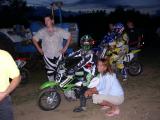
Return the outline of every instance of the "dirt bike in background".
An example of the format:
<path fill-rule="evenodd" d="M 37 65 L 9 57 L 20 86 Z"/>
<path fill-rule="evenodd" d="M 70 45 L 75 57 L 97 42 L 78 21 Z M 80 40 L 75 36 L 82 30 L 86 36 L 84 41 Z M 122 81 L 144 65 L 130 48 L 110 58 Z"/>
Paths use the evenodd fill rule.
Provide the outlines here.
<path fill-rule="evenodd" d="M 128 74 L 132 76 L 136 76 L 142 73 L 143 69 L 141 64 L 138 60 L 137 58 L 138 54 L 141 50 L 139 49 L 133 49 L 135 50 L 131 50 L 128 54 L 126 54 L 123 60 L 123 64 L 124 64 L 126 71 L 127 69 Z"/>
<path fill-rule="evenodd" d="M 129 50 L 131 51 L 127 54 L 125 56 L 123 60 L 123 65 L 124 63 L 125 69 L 126 69 L 128 74 L 131 76 L 136 76 L 142 73 L 143 69 L 141 64 L 138 60 L 138 55 L 141 50 L 142 49 L 133 48 L 135 49 Z M 97 54 L 98 58 L 104 58 L 107 52 L 108 47 L 106 46 L 108 46 L 106 42 L 104 45 L 104 43 L 100 45 L 98 49 L 97 47 L 96 56 Z M 114 68 L 117 72 L 118 71 L 115 64 L 113 64 L 113 70 Z"/>
<path fill-rule="evenodd" d="M 128 74 L 131 76 L 137 76 L 142 73 L 143 69 L 141 63 L 139 61 L 137 55 L 138 57 L 138 53 L 142 50 L 140 49 L 136 49 L 136 48 L 132 50 L 131 49 L 129 53 L 127 53 L 123 59 L 123 63 L 125 67 L 125 70 L 126 68 Z M 104 58 L 107 51 L 107 47 L 104 47 L 99 57 L 102 58 Z M 118 70 L 115 64 L 112 65 L 114 70 L 118 71 Z"/>
<path fill-rule="evenodd" d="M 57 73 L 55 79 L 55 81 L 50 81 L 46 82 L 40 87 L 41 91 L 38 100 L 38 104 L 41 109 L 47 111 L 53 110 L 57 108 L 60 105 L 61 99 L 60 93 L 64 94 L 65 98 L 70 101 L 71 100 L 75 100 L 79 98 L 79 92 L 81 87 L 83 86 L 87 86 L 92 78 L 95 74 L 96 66 L 94 61 L 93 60 L 93 55 L 91 55 L 90 59 L 77 71 L 75 73 L 71 75 L 67 72 L 70 67 L 70 64 L 71 64 L 74 66 L 73 64 L 77 64 L 80 60 L 74 58 L 68 59 L 61 59 L 56 63 L 58 64 Z M 70 61 L 71 60 L 71 62 L 69 62 L 68 67 L 67 66 L 66 61 Z"/>
<path fill-rule="evenodd" d="M 21 84 L 24 85 L 28 83 L 29 79 L 29 71 L 26 66 L 27 63 L 29 59 L 27 58 L 26 58 L 19 57 L 15 58 L 15 61 L 20 71 L 21 79 Z"/>

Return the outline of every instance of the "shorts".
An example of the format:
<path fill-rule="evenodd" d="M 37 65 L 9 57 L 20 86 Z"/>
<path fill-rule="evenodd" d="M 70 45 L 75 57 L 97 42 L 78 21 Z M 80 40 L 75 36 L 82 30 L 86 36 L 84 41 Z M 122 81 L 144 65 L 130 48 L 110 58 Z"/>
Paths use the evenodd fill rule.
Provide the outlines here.
<path fill-rule="evenodd" d="M 92 99 L 93 99 L 93 103 L 95 104 L 99 104 L 103 102 L 104 101 L 106 101 L 115 105 L 119 105 L 123 103 L 124 99 L 124 96 L 116 96 L 106 95 L 108 96 L 104 95 L 98 94 L 93 94 Z"/>

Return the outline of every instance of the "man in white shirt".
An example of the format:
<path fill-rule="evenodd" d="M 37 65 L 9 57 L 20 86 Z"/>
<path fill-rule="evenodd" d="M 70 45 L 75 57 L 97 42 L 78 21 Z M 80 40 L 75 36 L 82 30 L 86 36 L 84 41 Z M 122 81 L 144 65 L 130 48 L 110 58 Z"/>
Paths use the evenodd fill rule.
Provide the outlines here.
<path fill-rule="evenodd" d="M 68 32 L 60 28 L 54 26 L 54 19 L 50 16 L 45 16 L 44 19 L 46 27 L 43 28 L 36 33 L 34 37 L 33 35 L 33 42 L 40 54 L 44 56 L 44 60 L 46 65 L 45 67 L 47 71 L 47 74 L 49 81 L 53 81 L 55 76 L 55 71 L 57 67 L 57 62 L 61 54 L 64 54 L 68 47 L 71 41 L 71 34 Z M 66 39 L 67 41 L 63 48 L 63 40 Z M 42 47 L 41 47 L 38 42 L 41 40 L 42 40 Z"/>

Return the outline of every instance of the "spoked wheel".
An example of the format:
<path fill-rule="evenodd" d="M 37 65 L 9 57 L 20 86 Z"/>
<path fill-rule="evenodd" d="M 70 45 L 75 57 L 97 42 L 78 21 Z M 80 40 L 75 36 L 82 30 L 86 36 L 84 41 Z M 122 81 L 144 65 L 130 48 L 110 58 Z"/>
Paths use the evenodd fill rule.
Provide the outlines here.
<path fill-rule="evenodd" d="M 20 69 L 21 79 L 21 84 L 23 84 L 23 85 L 28 83 L 29 79 L 29 72 L 26 68 L 22 68 Z"/>
<path fill-rule="evenodd" d="M 43 90 L 40 94 L 39 96 L 38 103 L 39 107 L 43 110 L 48 111 L 56 109 L 59 105 L 61 101 L 61 98 L 59 93 L 54 89 L 45 89 L 47 90 Z"/>
<path fill-rule="evenodd" d="M 128 70 L 128 74 L 132 76 L 136 76 L 142 73 L 143 69 L 142 70 L 142 65 L 137 61 L 133 61 L 129 63 Z"/>

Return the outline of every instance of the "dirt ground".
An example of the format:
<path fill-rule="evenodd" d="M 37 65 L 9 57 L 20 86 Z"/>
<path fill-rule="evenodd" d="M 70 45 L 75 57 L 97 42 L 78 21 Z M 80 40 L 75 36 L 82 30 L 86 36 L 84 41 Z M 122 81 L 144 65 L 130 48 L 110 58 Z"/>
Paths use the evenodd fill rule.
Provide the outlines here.
<path fill-rule="evenodd" d="M 142 57 L 141 61 L 143 65 L 143 72 L 141 75 L 134 77 L 129 76 L 129 77 L 128 81 L 123 82 L 120 80 L 125 92 L 125 99 L 124 103 L 120 106 L 121 112 L 119 116 L 111 117 L 106 117 L 104 113 L 106 113 L 104 111 L 100 110 L 100 106 L 93 104 L 91 100 L 90 99 L 87 103 L 87 107 L 88 105 L 87 111 L 79 113 L 75 113 L 73 112 L 73 108 L 79 105 L 79 101 L 75 101 L 69 102 L 65 99 L 62 96 L 62 100 L 60 105 L 56 110 L 52 111 L 44 111 L 39 108 L 37 104 L 38 93 L 39 93 L 38 89 L 40 85 L 44 82 L 46 78 L 45 78 L 42 70 L 38 70 L 31 73 L 30 81 L 27 85 L 18 87 L 14 93 L 12 94 L 13 106 L 15 118 L 15 120 L 107 120 L 160 120 L 160 65 L 159 60 L 160 62 L 160 56 L 158 59 L 156 55 L 150 54 L 149 55 L 146 51 L 146 54 L 142 54 L 143 57 Z"/>

